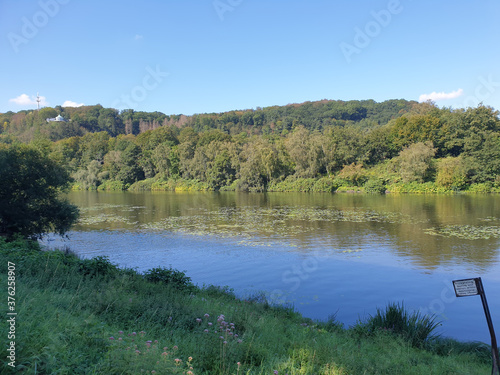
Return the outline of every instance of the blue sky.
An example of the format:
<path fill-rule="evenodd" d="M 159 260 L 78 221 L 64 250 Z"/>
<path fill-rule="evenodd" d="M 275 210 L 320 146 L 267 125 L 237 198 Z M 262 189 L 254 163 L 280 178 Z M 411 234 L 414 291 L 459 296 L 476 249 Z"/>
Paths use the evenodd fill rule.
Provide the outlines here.
<path fill-rule="evenodd" d="M 439 106 L 466 107 L 483 103 L 500 109 L 500 2 L 496 0 L 473 2 L 469 0 L 442 1 L 414 0 L 364 1 L 184 0 L 103 1 L 87 0 L 0 0 L 0 112 L 36 108 L 35 97 L 38 91 L 44 106 L 94 104 L 121 109 L 129 108 L 146 111 L 159 111 L 167 114 L 219 112 L 326 99 L 350 100 L 373 99 L 377 101 L 392 99 L 424 100 L 430 98 Z"/>

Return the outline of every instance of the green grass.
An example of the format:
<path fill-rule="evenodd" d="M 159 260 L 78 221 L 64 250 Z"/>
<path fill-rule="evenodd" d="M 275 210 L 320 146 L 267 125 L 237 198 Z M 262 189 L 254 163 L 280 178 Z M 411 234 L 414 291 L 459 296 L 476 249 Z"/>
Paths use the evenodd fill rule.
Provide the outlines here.
<path fill-rule="evenodd" d="M 416 341 L 393 330 L 374 329 L 369 321 L 347 330 L 332 318 L 324 323 L 305 318 L 290 308 L 271 306 L 262 298 L 243 300 L 236 298 L 229 289 L 212 286 L 196 288 L 184 273 L 171 269 L 161 268 L 142 274 L 130 269 L 120 269 L 103 257 L 83 261 L 69 253 L 40 251 L 36 245 L 22 241 L 7 243 L 0 238 L 0 251 L 2 280 L 6 279 L 8 261 L 16 264 L 16 370 L 7 367 L 3 356 L 2 373 L 51 374 L 272 374 L 366 374 L 482 374 L 491 372 L 488 346 L 427 337 Z M 6 344 L 7 321 L 2 319 L 0 326 Z M 406 314 L 402 306 L 398 313 Z M 411 318 L 405 322 L 411 325 Z"/>

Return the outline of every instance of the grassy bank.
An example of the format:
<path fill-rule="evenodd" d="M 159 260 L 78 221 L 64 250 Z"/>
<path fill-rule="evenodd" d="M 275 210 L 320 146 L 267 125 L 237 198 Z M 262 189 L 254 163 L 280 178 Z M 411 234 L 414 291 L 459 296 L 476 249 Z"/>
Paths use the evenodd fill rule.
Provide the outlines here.
<path fill-rule="evenodd" d="M 158 268 L 141 274 L 129 269 L 120 269 L 102 257 L 84 261 L 68 253 L 40 251 L 37 245 L 21 241 L 6 244 L 0 237 L 0 250 L 2 281 L 7 279 L 7 262 L 15 263 L 16 355 L 16 370 L 8 365 L 4 353 L 2 373 L 57 374 L 357 374 L 485 374 L 491 371 L 488 348 L 483 345 L 460 343 L 456 341 L 430 338 L 435 322 L 431 319 L 407 314 L 402 307 L 394 305 L 378 312 L 373 318 L 347 329 L 334 320 L 318 322 L 307 319 L 289 308 L 270 306 L 261 295 L 247 301 L 238 299 L 227 288 L 194 286 L 184 273 L 172 269 Z M 8 324 L 4 318 L 1 323 L 2 338 L 7 345 Z"/>

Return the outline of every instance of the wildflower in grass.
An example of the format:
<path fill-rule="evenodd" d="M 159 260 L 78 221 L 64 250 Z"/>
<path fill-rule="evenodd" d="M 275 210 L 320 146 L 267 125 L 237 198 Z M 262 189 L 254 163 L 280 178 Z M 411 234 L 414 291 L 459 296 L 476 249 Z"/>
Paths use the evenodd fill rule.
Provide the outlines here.
<path fill-rule="evenodd" d="M 144 331 L 140 331 L 139 335 L 140 334 L 142 337 L 147 333 Z"/>
<path fill-rule="evenodd" d="M 210 331 L 207 329 L 205 329 L 204 332 L 207 333 Z"/>
<path fill-rule="evenodd" d="M 238 343 L 242 343 L 242 340 L 240 339 L 237 340 Z"/>
<path fill-rule="evenodd" d="M 178 349 L 178 346 L 173 346 L 173 349 L 176 350 Z"/>
<path fill-rule="evenodd" d="M 220 339 L 224 339 L 224 336 L 219 336 Z"/>
<path fill-rule="evenodd" d="M 131 332 L 133 333 L 130 335 L 135 336 L 138 334 L 136 332 Z"/>
<path fill-rule="evenodd" d="M 210 322 L 209 321 L 208 326 L 212 326 L 214 324 Z"/>
<path fill-rule="evenodd" d="M 273 371 L 274 375 L 278 375 L 278 371 L 276 370 Z"/>
<path fill-rule="evenodd" d="M 108 338 L 110 339 L 108 340 L 114 340 L 114 337 L 112 336 Z"/>
<path fill-rule="evenodd" d="M 122 331 L 118 331 L 119 335 L 123 335 L 124 332 Z"/>
<path fill-rule="evenodd" d="M 227 341 L 223 341 L 223 344 L 227 344 Z"/>
<path fill-rule="evenodd" d="M 168 347 L 164 347 L 163 349 L 164 351 L 168 350 Z"/>
<path fill-rule="evenodd" d="M 169 354 L 167 352 L 163 352 L 161 355 L 165 357 L 166 356 Z"/>
<path fill-rule="evenodd" d="M 188 370 L 187 375 L 193 375 L 195 374 L 191 371 L 189 371 Z"/>
<path fill-rule="evenodd" d="M 209 314 L 207 313 L 205 314 L 204 315 L 205 318 L 209 318 Z"/>
<path fill-rule="evenodd" d="M 156 374 L 156 372 L 157 371 L 153 370 L 152 369 L 151 374 Z"/>
<path fill-rule="evenodd" d="M 192 356 L 188 357 L 188 362 L 190 362 L 194 359 L 191 357 Z"/>
<path fill-rule="evenodd" d="M 181 364 L 182 360 L 178 358 L 174 359 L 174 360 L 177 366 Z"/>
<path fill-rule="evenodd" d="M 154 343 L 157 344 L 158 344 L 158 340 L 154 340 Z"/>
<path fill-rule="evenodd" d="M 202 321 L 202 319 L 198 318 L 196 320 L 197 323 L 201 323 Z"/>

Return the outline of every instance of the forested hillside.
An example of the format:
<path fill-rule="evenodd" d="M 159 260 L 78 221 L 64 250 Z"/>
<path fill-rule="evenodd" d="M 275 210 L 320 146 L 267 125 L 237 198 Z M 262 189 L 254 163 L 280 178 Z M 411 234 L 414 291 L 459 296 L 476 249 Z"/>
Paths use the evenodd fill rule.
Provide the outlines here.
<path fill-rule="evenodd" d="M 99 106 L 43 108 L 39 110 L 0 114 L 0 142 L 9 144 L 15 142 L 32 143 L 50 157 L 64 162 L 75 181 L 75 189 L 171 189 L 270 191 L 328 191 L 356 189 L 371 192 L 395 191 L 436 192 L 468 190 L 473 191 L 497 191 L 500 187 L 500 125 L 499 112 L 487 106 L 455 110 L 437 107 L 432 104 L 401 100 L 391 100 L 380 103 L 370 101 L 324 101 L 191 116 L 116 110 Z M 46 121 L 61 115 L 65 121 Z"/>

